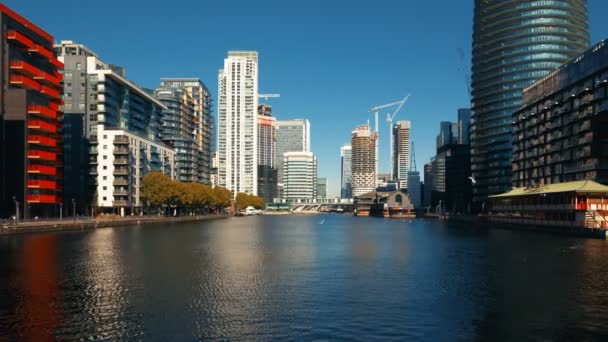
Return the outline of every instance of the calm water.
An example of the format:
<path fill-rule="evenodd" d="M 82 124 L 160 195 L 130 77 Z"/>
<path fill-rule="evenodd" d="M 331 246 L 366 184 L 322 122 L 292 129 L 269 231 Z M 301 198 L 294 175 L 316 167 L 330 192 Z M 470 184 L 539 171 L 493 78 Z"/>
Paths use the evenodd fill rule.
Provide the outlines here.
<path fill-rule="evenodd" d="M 608 335 L 608 242 L 502 230 L 483 230 L 425 220 L 408 221 L 326 215 L 311 217 L 246 217 L 211 222 L 140 226 L 90 231 L 0 237 L 0 340 L 28 339 L 37 341 L 54 339 L 159 340 L 425 340 L 431 341 L 458 340 L 599 340 Z"/>

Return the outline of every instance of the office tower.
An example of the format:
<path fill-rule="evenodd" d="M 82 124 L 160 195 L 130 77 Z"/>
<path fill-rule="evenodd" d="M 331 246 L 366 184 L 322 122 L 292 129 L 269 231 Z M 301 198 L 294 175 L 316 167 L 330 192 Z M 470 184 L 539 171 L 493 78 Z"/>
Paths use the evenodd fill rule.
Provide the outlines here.
<path fill-rule="evenodd" d="M 440 123 L 440 131 L 437 137 L 436 146 L 437 150 L 443 146 L 448 144 L 452 144 L 454 140 L 453 133 L 453 122 L 443 121 L 441 122 Z"/>
<path fill-rule="evenodd" d="M 4 5 L 0 3 L 0 55 L 2 59 L 0 100 L 0 217 L 18 216 L 22 218 L 58 216 L 62 195 L 63 170 L 61 166 L 62 154 L 62 147 L 60 134 L 62 114 L 60 110 L 62 76 L 58 71 L 64 66 L 56 58 L 52 49 L 53 37 L 45 31 Z"/>
<path fill-rule="evenodd" d="M 512 114 L 522 106 L 522 90 L 550 73 L 556 68 L 584 51 L 589 45 L 587 6 L 586 0 L 521 1 L 475 0 L 472 50 L 472 117 L 470 130 L 472 173 L 476 181 L 474 188 L 474 199 L 478 202 L 483 201 L 487 196 L 503 192 L 511 188 L 512 129 L 511 124 Z"/>
<path fill-rule="evenodd" d="M 200 155 L 195 132 L 196 124 L 194 113 L 194 100 L 184 89 L 169 87 L 160 87 L 155 90 L 155 97 L 167 107 L 162 112 L 161 140 L 176 150 L 176 179 L 183 182 L 201 182 L 202 178 L 199 173 L 200 169 Z"/>
<path fill-rule="evenodd" d="M 266 203 L 271 203 L 274 199 L 278 197 L 277 192 L 277 170 L 275 166 L 276 158 L 276 149 L 277 123 L 276 118 L 272 116 L 272 108 L 268 105 L 262 104 L 258 106 L 258 186 L 258 196 L 262 197 Z"/>
<path fill-rule="evenodd" d="M 432 191 L 434 186 L 433 183 L 433 169 L 434 157 L 432 160 L 424 165 L 424 183 L 423 204 L 422 202 L 423 207 L 427 207 L 431 206 L 432 200 Z"/>
<path fill-rule="evenodd" d="M 282 165 L 285 152 L 310 152 L 310 124 L 308 120 L 304 119 L 294 119 L 290 120 L 277 120 L 277 145 L 276 164 L 278 175 L 278 182 L 281 186 L 283 179 Z"/>
<path fill-rule="evenodd" d="M 376 185 L 375 162 L 375 142 L 376 138 L 370 128 L 369 124 L 365 124 L 357 127 L 352 133 L 351 141 L 352 153 L 351 176 L 352 174 L 351 182 L 352 196 L 355 197 L 374 190 Z"/>
<path fill-rule="evenodd" d="M 258 53 L 254 51 L 229 51 L 228 56 L 224 61 L 224 68 L 219 71 L 218 82 L 218 119 L 219 123 L 218 146 L 219 163 L 218 167 L 219 185 L 230 190 L 235 197 L 240 192 L 257 195 L 258 167 L 257 141 L 258 77 Z"/>
<path fill-rule="evenodd" d="M 317 180 L 317 191 L 316 197 L 319 199 L 323 199 L 327 198 L 327 178 L 323 177 L 318 177 Z"/>
<path fill-rule="evenodd" d="M 393 172 L 391 181 L 396 181 L 399 189 L 408 189 L 408 177 L 407 173 L 410 171 L 411 153 L 410 149 L 411 145 L 411 121 L 399 121 L 393 125 L 393 164 L 392 166 Z"/>
<path fill-rule="evenodd" d="M 215 187 L 219 185 L 218 171 L 219 158 L 216 150 L 213 154 L 212 162 L 211 177 L 211 187 Z"/>
<path fill-rule="evenodd" d="M 351 176 L 352 154 L 352 150 L 351 145 L 348 144 L 341 147 L 341 198 L 352 198 L 351 182 L 352 174 Z"/>
<path fill-rule="evenodd" d="M 194 174 L 198 182 L 209 185 L 211 184 L 212 164 L 213 153 L 215 145 L 215 121 L 212 109 L 212 97 L 206 85 L 198 78 L 161 78 L 160 83 L 160 88 L 167 90 L 175 89 L 186 93 L 192 100 L 193 109 L 192 114 L 193 128 L 192 132 L 196 141 L 196 146 L 198 149 L 197 164 Z"/>
<path fill-rule="evenodd" d="M 523 107 L 513 114 L 513 174 L 512 183 L 513 187 L 524 187 L 589 179 L 608 184 L 608 164 L 606 142 L 608 138 L 608 41 L 604 40 L 523 91 Z"/>
<path fill-rule="evenodd" d="M 64 63 L 64 110 L 73 111 L 75 115 L 84 108 L 81 118 L 89 144 L 89 168 L 79 172 L 91 174 L 91 202 L 78 204 L 82 206 L 78 211 L 84 211 L 89 205 L 97 208 L 96 212 L 118 213 L 122 215 L 132 213 L 140 213 L 145 203 L 140 199 L 142 177 L 150 171 L 162 172 L 174 178 L 176 151 L 161 141 L 162 111 L 169 109 L 147 91 L 142 89 L 126 78 L 125 69 L 104 62 L 88 49 L 71 41 L 63 41 L 54 46 L 59 55 L 59 60 Z"/>
<path fill-rule="evenodd" d="M 458 109 L 458 123 L 457 121 L 458 129 L 458 137 L 457 144 L 469 144 L 469 140 L 470 120 L 471 110 L 467 108 L 468 109 Z"/>
<path fill-rule="evenodd" d="M 312 152 L 285 152 L 283 161 L 284 197 L 287 202 L 311 202 L 315 200 L 317 196 L 317 160 L 315 156 Z"/>
<path fill-rule="evenodd" d="M 417 171 L 409 171 L 407 174 L 407 192 L 412 204 L 414 205 L 414 208 L 420 208 L 422 203 L 421 185 L 420 180 L 420 173 Z"/>

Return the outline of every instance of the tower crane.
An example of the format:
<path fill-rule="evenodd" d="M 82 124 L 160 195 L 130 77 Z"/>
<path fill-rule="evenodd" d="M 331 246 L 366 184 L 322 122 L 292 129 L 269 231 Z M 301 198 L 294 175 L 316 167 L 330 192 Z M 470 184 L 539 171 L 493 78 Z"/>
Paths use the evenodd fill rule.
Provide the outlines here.
<path fill-rule="evenodd" d="M 410 94 L 408 94 L 399 104 L 399 105 L 392 115 L 389 113 L 387 113 L 387 118 L 386 120 L 389 125 L 389 129 L 390 143 L 390 179 L 391 181 L 394 180 L 393 175 L 394 153 L 394 138 L 392 132 L 392 126 L 393 120 L 394 118 L 403 106 L 406 103 L 410 96 Z"/>
<path fill-rule="evenodd" d="M 268 100 L 270 98 L 279 98 L 280 96 L 280 94 L 258 94 L 258 98 L 263 98 L 264 100 Z"/>
<path fill-rule="evenodd" d="M 369 112 L 374 112 L 375 124 L 375 134 L 376 138 L 375 145 L 375 173 L 377 179 L 378 171 L 378 162 L 379 158 L 378 151 L 378 117 L 380 109 L 385 109 L 383 108 L 391 107 L 397 105 L 403 106 L 409 95 L 402 100 L 386 104 L 373 107 L 369 109 Z M 391 167 L 392 170 L 392 164 Z"/>

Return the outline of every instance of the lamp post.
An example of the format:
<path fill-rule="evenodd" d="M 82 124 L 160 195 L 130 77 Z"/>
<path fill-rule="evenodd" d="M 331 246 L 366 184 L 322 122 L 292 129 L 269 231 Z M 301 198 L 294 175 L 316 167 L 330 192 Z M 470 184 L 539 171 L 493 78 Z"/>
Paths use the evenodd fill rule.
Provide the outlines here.
<path fill-rule="evenodd" d="M 59 215 L 60 217 L 60 221 L 62 221 L 62 215 L 63 217 L 62 213 L 63 211 L 62 209 L 63 203 L 61 202 L 59 203 L 60 209 Z"/>
<path fill-rule="evenodd" d="M 76 208 L 75 199 L 73 198 L 71 199 L 73 208 L 73 214 L 74 218 L 76 217 L 76 213 L 75 208 Z"/>
<path fill-rule="evenodd" d="M 21 202 L 17 201 L 16 196 L 13 196 L 12 198 L 15 204 L 15 222 L 18 223 L 19 219 L 19 207 L 20 203 Z"/>

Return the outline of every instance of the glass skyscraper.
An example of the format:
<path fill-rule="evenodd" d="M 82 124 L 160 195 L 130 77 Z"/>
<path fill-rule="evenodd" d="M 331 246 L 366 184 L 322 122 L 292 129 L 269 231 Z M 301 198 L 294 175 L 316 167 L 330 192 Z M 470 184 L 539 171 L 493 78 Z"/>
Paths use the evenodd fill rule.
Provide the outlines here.
<path fill-rule="evenodd" d="M 472 117 L 470 131 L 472 174 L 475 180 L 474 189 L 474 200 L 481 201 L 489 195 L 500 193 L 511 188 L 512 121 L 511 114 L 522 106 L 522 90 L 584 51 L 589 45 L 587 10 L 586 0 L 545 0 L 541 1 L 503 0 L 475 0 L 472 55 Z"/>

